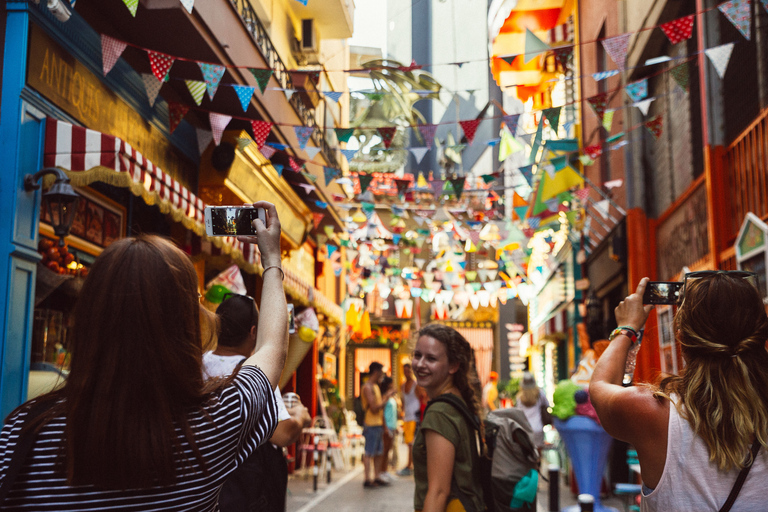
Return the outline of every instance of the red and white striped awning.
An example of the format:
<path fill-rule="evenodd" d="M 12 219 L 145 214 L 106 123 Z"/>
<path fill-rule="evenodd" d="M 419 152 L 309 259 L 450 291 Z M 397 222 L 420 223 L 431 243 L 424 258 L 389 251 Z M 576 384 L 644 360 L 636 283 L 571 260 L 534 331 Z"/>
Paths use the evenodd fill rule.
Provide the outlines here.
<path fill-rule="evenodd" d="M 479 380 L 483 386 L 489 381 L 492 363 L 494 343 L 494 333 L 493 329 L 485 328 L 476 328 L 454 327 L 469 343 L 475 353 L 476 366 Z"/>

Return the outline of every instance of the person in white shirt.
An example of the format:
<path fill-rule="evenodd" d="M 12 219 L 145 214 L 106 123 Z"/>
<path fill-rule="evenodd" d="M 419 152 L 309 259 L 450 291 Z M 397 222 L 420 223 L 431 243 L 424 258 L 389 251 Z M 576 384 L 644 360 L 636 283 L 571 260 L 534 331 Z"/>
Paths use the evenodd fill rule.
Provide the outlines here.
<path fill-rule="evenodd" d="M 285 498 L 287 487 L 287 465 L 281 449 L 297 442 L 303 430 L 312 421 L 307 409 L 300 403 L 288 410 L 285 406 L 278 386 L 275 393 L 278 411 L 278 424 L 268 443 L 261 446 L 253 456 L 245 462 L 244 467 L 231 475 L 222 488 L 219 503 L 222 512 L 244 511 L 256 509 L 280 511 L 285 510 Z M 258 310 L 252 297 L 228 293 L 216 311 L 219 322 L 219 332 L 216 349 L 203 354 L 204 378 L 227 378 L 238 370 L 243 361 L 255 351 L 258 326 Z"/>

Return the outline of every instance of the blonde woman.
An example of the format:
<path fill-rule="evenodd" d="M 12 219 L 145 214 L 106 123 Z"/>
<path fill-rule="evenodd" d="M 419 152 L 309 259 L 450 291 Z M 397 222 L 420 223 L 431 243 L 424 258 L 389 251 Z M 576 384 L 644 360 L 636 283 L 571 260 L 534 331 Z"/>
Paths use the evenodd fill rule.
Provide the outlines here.
<path fill-rule="evenodd" d="M 636 292 L 625 299 L 615 310 L 618 328 L 613 334 L 611 343 L 597 363 L 590 385 L 591 399 L 603 426 L 610 435 L 632 444 L 637 450 L 644 485 L 642 507 L 643 512 L 716 510 L 749 511 L 766 509 L 765 489 L 768 481 L 768 358 L 765 343 L 768 338 L 768 320 L 756 283 L 756 274 L 739 271 L 706 271 L 686 274 L 683 300 L 674 320 L 686 365 L 680 375 L 665 378 L 657 388 L 638 386 L 625 388 L 621 386 L 626 356 L 652 307 L 641 304 L 648 278 L 641 280 Z"/>
<path fill-rule="evenodd" d="M 533 431 L 534 441 L 539 448 L 543 447 L 544 443 L 544 426 L 551 423 L 551 416 L 548 414 L 542 414 L 549 406 L 548 400 L 542 390 L 538 387 L 533 374 L 529 372 L 525 372 L 522 378 L 519 392 L 516 397 L 515 407 L 523 411 Z"/>

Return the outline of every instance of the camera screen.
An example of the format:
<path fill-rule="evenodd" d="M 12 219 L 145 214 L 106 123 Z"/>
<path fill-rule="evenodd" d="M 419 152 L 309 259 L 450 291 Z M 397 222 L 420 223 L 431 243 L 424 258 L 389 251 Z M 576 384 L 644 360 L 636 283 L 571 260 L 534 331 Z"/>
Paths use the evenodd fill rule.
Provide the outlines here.
<path fill-rule="evenodd" d="M 682 283 L 672 282 L 650 282 L 646 289 L 643 302 L 646 304 L 677 304 L 679 297 L 679 291 L 682 286 Z"/>
<path fill-rule="evenodd" d="M 216 236 L 246 236 L 255 234 L 255 228 L 253 228 L 252 221 L 258 218 L 258 208 L 222 207 L 220 208 L 211 208 L 211 222 L 212 234 Z"/>

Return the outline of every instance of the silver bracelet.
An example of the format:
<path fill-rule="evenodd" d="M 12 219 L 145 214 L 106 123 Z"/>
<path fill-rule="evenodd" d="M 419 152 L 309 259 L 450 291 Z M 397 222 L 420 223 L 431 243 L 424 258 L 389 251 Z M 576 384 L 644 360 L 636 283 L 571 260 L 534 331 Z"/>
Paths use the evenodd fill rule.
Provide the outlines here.
<path fill-rule="evenodd" d="M 267 270 L 274 268 L 278 269 L 281 273 L 281 280 L 284 281 L 285 275 L 283 270 L 280 265 L 272 265 L 264 268 L 262 272 L 262 276 Z"/>

